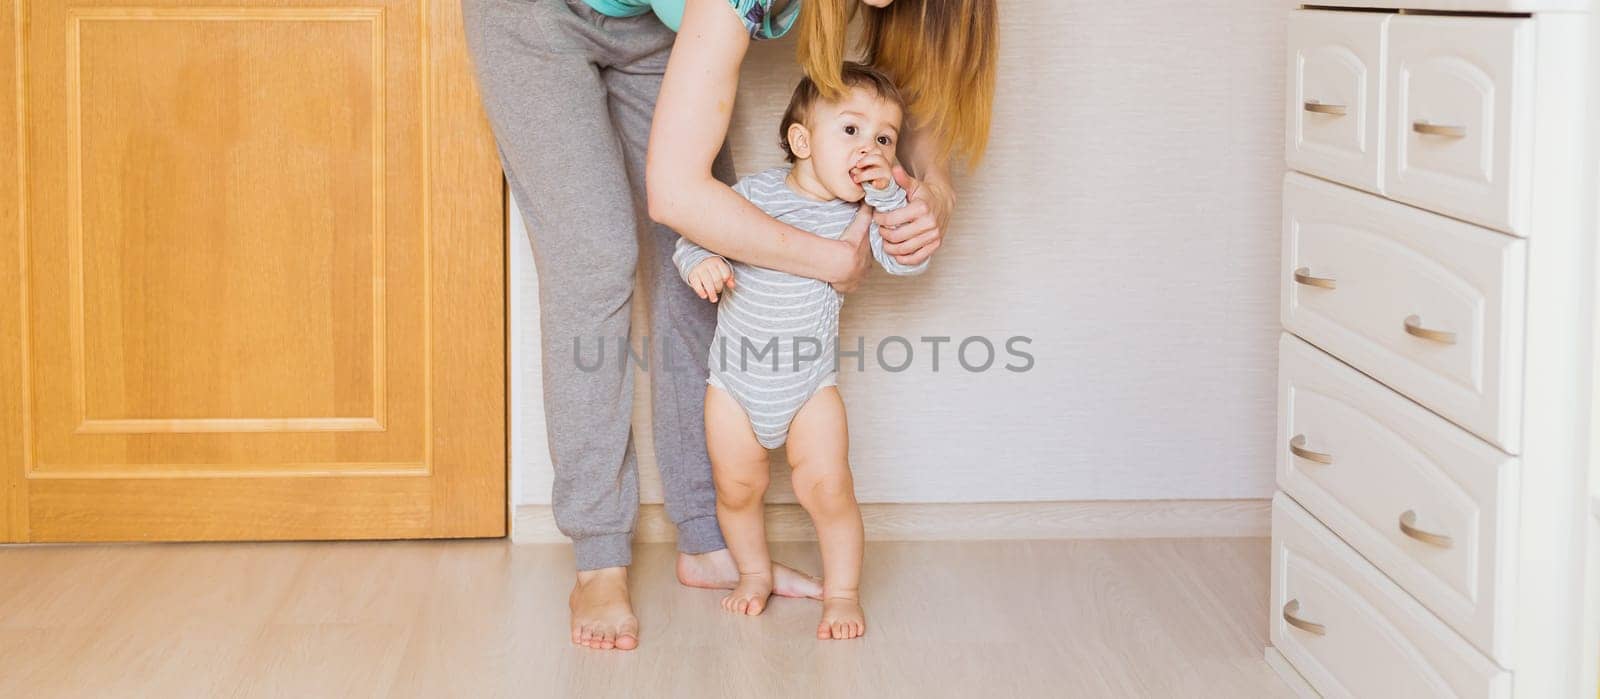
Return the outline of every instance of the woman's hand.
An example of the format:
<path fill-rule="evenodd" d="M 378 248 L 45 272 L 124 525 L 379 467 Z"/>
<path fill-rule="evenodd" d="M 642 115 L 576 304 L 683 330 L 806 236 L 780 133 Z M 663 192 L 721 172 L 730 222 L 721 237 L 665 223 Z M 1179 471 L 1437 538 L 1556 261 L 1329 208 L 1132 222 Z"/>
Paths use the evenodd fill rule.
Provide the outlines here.
<path fill-rule="evenodd" d="M 906 206 L 896 210 L 875 214 L 874 219 L 880 226 L 880 234 L 885 241 L 884 250 L 903 265 L 916 265 L 929 258 L 942 243 L 943 227 L 954 206 L 954 191 L 942 181 L 915 179 L 900 166 L 896 165 L 893 171 L 894 178 L 907 193 L 908 201 Z"/>
<path fill-rule="evenodd" d="M 867 235 L 874 211 L 871 206 L 862 204 L 855 217 L 847 227 L 839 242 L 848 246 L 853 264 L 846 276 L 832 283 L 832 287 L 841 294 L 846 294 L 855 290 L 868 272 L 872 261 L 870 244 Z"/>

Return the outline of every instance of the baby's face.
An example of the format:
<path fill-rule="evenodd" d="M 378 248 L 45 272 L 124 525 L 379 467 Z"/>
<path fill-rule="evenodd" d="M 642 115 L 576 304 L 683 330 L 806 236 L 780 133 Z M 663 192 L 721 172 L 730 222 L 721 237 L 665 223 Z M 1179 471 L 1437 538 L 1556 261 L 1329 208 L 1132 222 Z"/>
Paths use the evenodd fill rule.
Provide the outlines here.
<path fill-rule="evenodd" d="M 822 185 L 837 198 L 849 201 L 860 201 L 864 196 L 864 190 L 851 179 L 850 169 L 864 158 L 874 153 L 880 154 L 891 164 L 895 162 L 902 117 L 901 109 L 893 103 L 882 99 L 867 89 L 852 89 L 845 100 L 837 103 L 822 101 L 815 104 L 806 124 L 810 139 L 810 157 L 814 174 Z"/>

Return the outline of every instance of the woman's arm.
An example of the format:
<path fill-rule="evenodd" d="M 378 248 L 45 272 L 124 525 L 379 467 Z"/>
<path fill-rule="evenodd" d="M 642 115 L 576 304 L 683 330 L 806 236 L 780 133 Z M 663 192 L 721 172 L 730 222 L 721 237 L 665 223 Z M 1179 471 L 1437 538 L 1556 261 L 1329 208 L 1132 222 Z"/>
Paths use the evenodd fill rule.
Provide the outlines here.
<path fill-rule="evenodd" d="M 702 247 L 743 262 L 850 287 L 865 274 L 869 262 L 865 239 L 867 216 L 858 216 L 843 241 L 829 240 L 776 221 L 712 176 L 711 165 L 727 134 L 736 93 L 739 68 L 751 41 L 741 21 L 726 0 L 688 0 L 656 105 L 647 160 L 647 188 L 650 216 Z"/>
<path fill-rule="evenodd" d="M 901 168 L 896 168 L 896 179 L 908 192 L 909 203 L 905 207 L 889 212 L 879 213 L 874 216 L 885 244 L 883 249 L 903 265 L 913 266 L 925 262 L 942 244 L 944 226 L 953 212 L 956 196 L 948 176 L 947 159 L 934 148 L 931 139 L 914 129 L 905 141 L 906 151 L 904 160 L 918 176 L 914 179 Z"/>

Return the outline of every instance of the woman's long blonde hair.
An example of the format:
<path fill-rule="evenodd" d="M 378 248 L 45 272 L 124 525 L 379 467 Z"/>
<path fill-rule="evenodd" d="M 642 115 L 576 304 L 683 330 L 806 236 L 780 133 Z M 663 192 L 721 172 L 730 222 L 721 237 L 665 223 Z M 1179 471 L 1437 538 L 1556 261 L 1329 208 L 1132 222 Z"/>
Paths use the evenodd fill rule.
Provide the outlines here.
<path fill-rule="evenodd" d="M 842 74 L 848 25 L 857 8 L 862 9 L 864 24 L 859 46 L 863 62 L 891 76 L 906 98 L 918 130 L 934 139 L 940 156 L 964 158 L 970 166 L 980 162 L 987 143 L 995 87 L 997 55 L 997 0 L 897 0 L 884 8 L 862 7 L 859 0 L 790 0 L 802 2 L 798 36 L 798 60 L 808 76 L 829 99 L 839 99 L 846 90 Z"/>

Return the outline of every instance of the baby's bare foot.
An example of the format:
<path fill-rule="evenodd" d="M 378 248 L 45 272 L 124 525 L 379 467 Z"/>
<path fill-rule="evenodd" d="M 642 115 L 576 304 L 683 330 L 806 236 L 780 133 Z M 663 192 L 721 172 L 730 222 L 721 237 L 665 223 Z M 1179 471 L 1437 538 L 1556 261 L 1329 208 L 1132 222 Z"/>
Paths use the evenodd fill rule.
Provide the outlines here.
<path fill-rule="evenodd" d="M 692 587 L 712 589 L 733 589 L 738 585 L 739 575 L 731 554 L 726 548 L 701 554 L 678 554 L 677 572 L 680 583 Z M 774 582 L 773 594 L 783 597 L 821 599 L 821 581 L 782 563 L 773 562 Z"/>
<path fill-rule="evenodd" d="M 773 575 L 769 572 L 759 572 L 757 573 L 741 573 L 739 581 L 731 593 L 722 599 L 722 605 L 725 610 L 736 613 L 753 616 L 762 613 L 773 590 Z"/>
<path fill-rule="evenodd" d="M 866 627 L 863 609 L 856 597 L 846 596 L 824 596 L 821 620 L 817 629 L 817 637 L 821 640 L 840 640 L 856 638 L 864 634 Z"/>
<path fill-rule="evenodd" d="M 609 650 L 613 649 L 632 650 L 638 646 L 638 622 L 631 609 L 627 586 L 626 568 L 619 567 L 580 572 L 569 599 L 571 614 L 571 633 L 573 643 L 595 649 Z"/>

